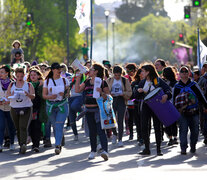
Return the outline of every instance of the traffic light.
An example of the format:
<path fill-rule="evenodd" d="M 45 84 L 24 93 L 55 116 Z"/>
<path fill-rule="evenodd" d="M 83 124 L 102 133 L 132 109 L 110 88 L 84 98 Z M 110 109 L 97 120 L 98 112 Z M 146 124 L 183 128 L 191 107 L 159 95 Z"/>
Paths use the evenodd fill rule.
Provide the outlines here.
<path fill-rule="evenodd" d="M 193 7 L 201 7 L 201 0 L 194 0 L 192 1 Z"/>
<path fill-rule="evenodd" d="M 175 40 L 171 40 L 171 44 L 174 48 L 175 44 Z"/>
<path fill-rule="evenodd" d="M 191 7 L 189 6 L 184 6 L 184 19 L 190 19 L 191 17 Z"/>
<path fill-rule="evenodd" d="M 181 33 L 179 33 L 179 40 L 182 41 L 184 40 L 183 34 Z"/>
<path fill-rule="evenodd" d="M 33 16 L 32 13 L 28 13 L 27 15 L 26 24 L 27 27 L 31 27 L 32 25 L 33 20 Z"/>

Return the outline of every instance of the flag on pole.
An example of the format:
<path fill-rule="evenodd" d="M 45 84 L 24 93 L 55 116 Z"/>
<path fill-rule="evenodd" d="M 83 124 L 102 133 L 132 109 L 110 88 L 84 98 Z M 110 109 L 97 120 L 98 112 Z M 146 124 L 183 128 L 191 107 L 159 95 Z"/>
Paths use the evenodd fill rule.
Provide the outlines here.
<path fill-rule="evenodd" d="M 200 56 L 201 68 L 206 61 L 207 52 L 207 48 L 200 39 Z"/>
<path fill-rule="evenodd" d="M 87 28 L 91 26 L 90 19 L 90 1 L 88 0 L 77 0 L 77 4 L 76 13 L 74 17 L 77 21 L 79 25 L 80 29 L 79 34 L 83 33 L 85 30 Z"/>
<path fill-rule="evenodd" d="M 200 36 L 199 27 L 197 30 L 198 34 L 197 45 L 197 65 L 199 69 L 200 70 L 201 70 L 201 66 L 200 55 Z"/>

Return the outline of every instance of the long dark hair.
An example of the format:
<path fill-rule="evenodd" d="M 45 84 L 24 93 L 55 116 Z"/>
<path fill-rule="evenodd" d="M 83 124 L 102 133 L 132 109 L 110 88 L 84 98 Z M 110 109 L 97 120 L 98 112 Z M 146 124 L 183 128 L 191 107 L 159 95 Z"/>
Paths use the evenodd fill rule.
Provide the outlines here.
<path fill-rule="evenodd" d="M 104 78 L 105 73 L 103 65 L 96 63 L 92 65 L 94 66 L 93 67 L 95 71 L 97 70 L 98 71 L 97 76 L 98 77 L 102 79 Z"/>
<path fill-rule="evenodd" d="M 152 82 L 155 78 L 159 77 L 154 65 L 150 64 L 145 64 L 147 65 L 144 65 L 140 68 L 143 69 L 148 72 L 150 73 L 148 75 L 149 77 Z"/>
<path fill-rule="evenodd" d="M 176 80 L 176 76 L 174 70 L 173 71 L 172 67 L 167 67 L 163 69 L 163 76 L 165 79 L 170 81 L 171 82 L 175 82 Z"/>
<path fill-rule="evenodd" d="M 141 81 L 140 76 L 141 72 L 141 68 L 139 68 L 136 73 L 134 77 L 135 81 L 141 82 L 139 81 Z"/>
<path fill-rule="evenodd" d="M 1 67 L 0 65 L 0 69 L 4 69 L 8 74 L 9 79 L 12 79 L 12 76 L 10 67 L 7 65 L 2 65 Z"/>

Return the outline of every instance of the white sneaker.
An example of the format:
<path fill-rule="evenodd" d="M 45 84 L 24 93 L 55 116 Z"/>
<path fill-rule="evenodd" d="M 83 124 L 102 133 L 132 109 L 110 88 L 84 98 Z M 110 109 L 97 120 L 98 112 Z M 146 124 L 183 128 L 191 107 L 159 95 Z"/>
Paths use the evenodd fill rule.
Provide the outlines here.
<path fill-rule="evenodd" d="M 74 141 L 78 141 L 78 135 L 75 135 L 74 137 Z"/>
<path fill-rule="evenodd" d="M 107 152 L 105 151 L 104 150 L 101 154 L 101 156 L 106 162 L 108 160 L 109 156 Z"/>
<path fill-rule="evenodd" d="M 91 152 L 88 157 L 89 160 L 94 159 L 96 155 L 96 152 Z"/>
<path fill-rule="evenodd" d="M 15 150 L 15 148 L 14 144 L 10 144 L 10 150 L 13 150 L 11 151 Z"/>
<path fill-rule="evenodd" d="M 118 136 L 114 135 L 112 137 L 112 144 L 116 144 L 117 142 L 117 137 Z"/>
<path fill-rule="evenodd" d="M 4 151 L 3 150 L 3 148 L 1 144 L 0 146 L 0 152 Z"/>
<path fill-rule="evenodd" d="M 124 146 L 122 141 L 119 141 L 118 143 L 118 147 L 123 147 Z"/>

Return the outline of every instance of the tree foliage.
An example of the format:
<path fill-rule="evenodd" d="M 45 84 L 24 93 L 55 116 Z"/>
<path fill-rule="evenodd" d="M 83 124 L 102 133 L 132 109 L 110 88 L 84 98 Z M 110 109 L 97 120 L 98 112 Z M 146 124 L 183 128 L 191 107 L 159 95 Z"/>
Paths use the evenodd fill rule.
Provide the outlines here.
<path fill-rule="evenodd" d="M 28 28 L 25 26 L 27 11 L 22 1 L 20 0 L 8 0 L 4 1 L 4 6 L 2 7 L 2 11 L 0 11 L 0 59 L 5 63 L 9 63 L 10 61 L 9 57 L 12 46 L 11 47 L 12 42 L 16 39 L 19 39 L 22 43 L 24 49 L 25 47 L 25 41 L 29 38 L 33 39 L 34 38 L 36 34 L 36 29 L 34 24 L 32 28 Z"/>

